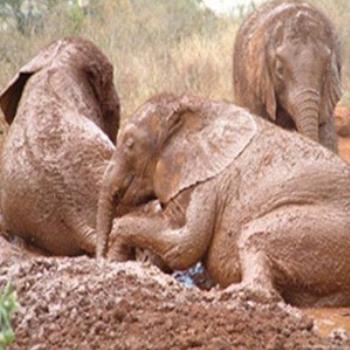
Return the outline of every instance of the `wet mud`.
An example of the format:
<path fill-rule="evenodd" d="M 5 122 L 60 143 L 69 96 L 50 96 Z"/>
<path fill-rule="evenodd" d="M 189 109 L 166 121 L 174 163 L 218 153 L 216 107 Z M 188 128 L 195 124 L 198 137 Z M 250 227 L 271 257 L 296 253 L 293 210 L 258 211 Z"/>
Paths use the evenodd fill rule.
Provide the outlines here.
<path fill-rule="evenodd" d="M 209 292 L 187 287 L 149 264 L 135 262 L 119 263 L 100 262 L 84 257 L 74 258 L 33 258 L 28 261 L 5 263 L 0 266 L 0 289 L 8 281 L 12 281 L 17 291 L 22 307 L 15 317 L 13 323 L 18 340 L 10 349 L 191 349 L 350 349 L 350 341 L 344 336 L 321 337 L 311 318 L 299 310 L 281 303 L 261 304 L 235 297 L 228 301 L 220 301 L 220 291 L 213 289 Z"/>
<path fill-rule="evenodd" d="M 313 309 L 311 308 L 302 310 L 303 312 L 314 320 L 315 327 L 321 336 L 326 337 L 336 333 L 350 332 L 350 308 L 327 308 Z"/>

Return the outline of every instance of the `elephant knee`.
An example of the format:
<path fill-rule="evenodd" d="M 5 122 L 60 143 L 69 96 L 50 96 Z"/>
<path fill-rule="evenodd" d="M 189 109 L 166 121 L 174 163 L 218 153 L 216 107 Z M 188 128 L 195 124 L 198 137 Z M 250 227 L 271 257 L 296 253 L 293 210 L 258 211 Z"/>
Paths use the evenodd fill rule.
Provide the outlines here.
<path fill-rule="evenodd" d="M 187 255 L 188 251 L 184 250 L 180 247 L 179 246 L 175 246 L 170 249 L 166 252 L 162 258 L 167 265 L 168 266 L 173 270 L 185 270 L 189 268 L 194 265 L 197 261 L 190 256 Z"/>
<path fill-rule="evenodd" d="M 239 251 L 260 251 L 264 249 L 271 233 L 267 228 L 260 227 L 259 223 L 252 223 L 242 231 L 238 244 Z"/>

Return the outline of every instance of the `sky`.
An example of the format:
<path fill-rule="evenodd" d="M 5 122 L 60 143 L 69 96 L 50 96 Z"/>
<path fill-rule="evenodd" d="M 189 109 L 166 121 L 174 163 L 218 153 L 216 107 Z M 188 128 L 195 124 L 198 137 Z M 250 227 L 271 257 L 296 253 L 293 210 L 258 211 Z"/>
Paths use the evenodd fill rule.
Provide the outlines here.
<path fill-rule="evenodd" d="M 240 5 L 248 5 L 252 1 L 246 0 L 203 0 L 204 4 L 208 7 L 214 11 L 218 13 L 226 13 L 230 12 L 236 7 Z M 263 1 L 261 0 L 255 0 L 254 2 L 257 4 Z"/>

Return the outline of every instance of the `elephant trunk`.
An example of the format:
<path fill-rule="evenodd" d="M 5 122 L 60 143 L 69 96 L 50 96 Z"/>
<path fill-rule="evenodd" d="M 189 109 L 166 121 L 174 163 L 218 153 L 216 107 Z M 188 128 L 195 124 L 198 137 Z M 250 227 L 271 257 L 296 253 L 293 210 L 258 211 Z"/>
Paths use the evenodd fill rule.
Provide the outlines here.
<path fill-rule="evenodd" d="M 107 252 L 109 237 L 110 231 L 111 233 L 113 219 L 116 205 L 114 198 L 114 193 L 110 190 L 109 186 L 103 185 L 100 194 L 98 203 L 97 220 L 97 231 L 96 254 L 97 258 L 105 257 Z"/>
<path fill-rule="evenodd" d="M 96 222 L 97 230 L 96 255 L 97 258 L 105 257 L 107 253 L 110 231 L 111 233 L 113 220 L 115 216 L 115 209 L 122 199 L 133 178 L 131 175 L 127 176 L 121 176 L 121 173 L 115 165 L 111 165 L 107 170 L 104 177 L 98 202 L 97 219 L 97 224 Z"/>
<path fill-rule="evenodd" d="M 293 115 L 297 130 L 302 134 L 308 137 L 317 142 L 319 142 L 319 119 L 320 101 L 320 97 L 318 92 L 314 90 L 310 90 L 306 91 L 304 90 L 302 94 L 298 94 L 301 98 L 295 100 L 295 106 Z"/>

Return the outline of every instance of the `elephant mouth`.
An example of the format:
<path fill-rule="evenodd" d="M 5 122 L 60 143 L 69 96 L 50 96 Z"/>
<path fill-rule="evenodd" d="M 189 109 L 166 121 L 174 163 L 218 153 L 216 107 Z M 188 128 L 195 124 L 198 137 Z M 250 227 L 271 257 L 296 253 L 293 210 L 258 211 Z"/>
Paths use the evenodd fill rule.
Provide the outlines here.
<path fill-rule="evenodd" d="M 132 185 L 133 182 L 135 177 L 132 175 L 128 175 L 125 180 L 123 186 L 118 189 L 115 193 L 113 199 L 115 205 L 118 206 L 123 200 L 127 195 L 130 190 L 129 190 Z"/>
<path fill-rule="evenodd" d="M 153 193 L 151 194 L 147 194 L 139 198 L 135 199 L 133 203 L 135 206 L 139 206 L 144 205 L 148 203 L 157 199 L 157 197 Z"/>
<path fill-rule="evenodd" d="M 153 200 L 158 199 L 157 198 L 153 191 L 146 192 L 141 196 L 136 189 L 137 186 L 132 186 L 135 182 L 135 176 L 129 175 L 125 182 L 124 186 L 117 191 L 114 197 L 114 204 L 117 206 L 122 204 L 136 206 L 141 206 L 148 203 Z"/>

